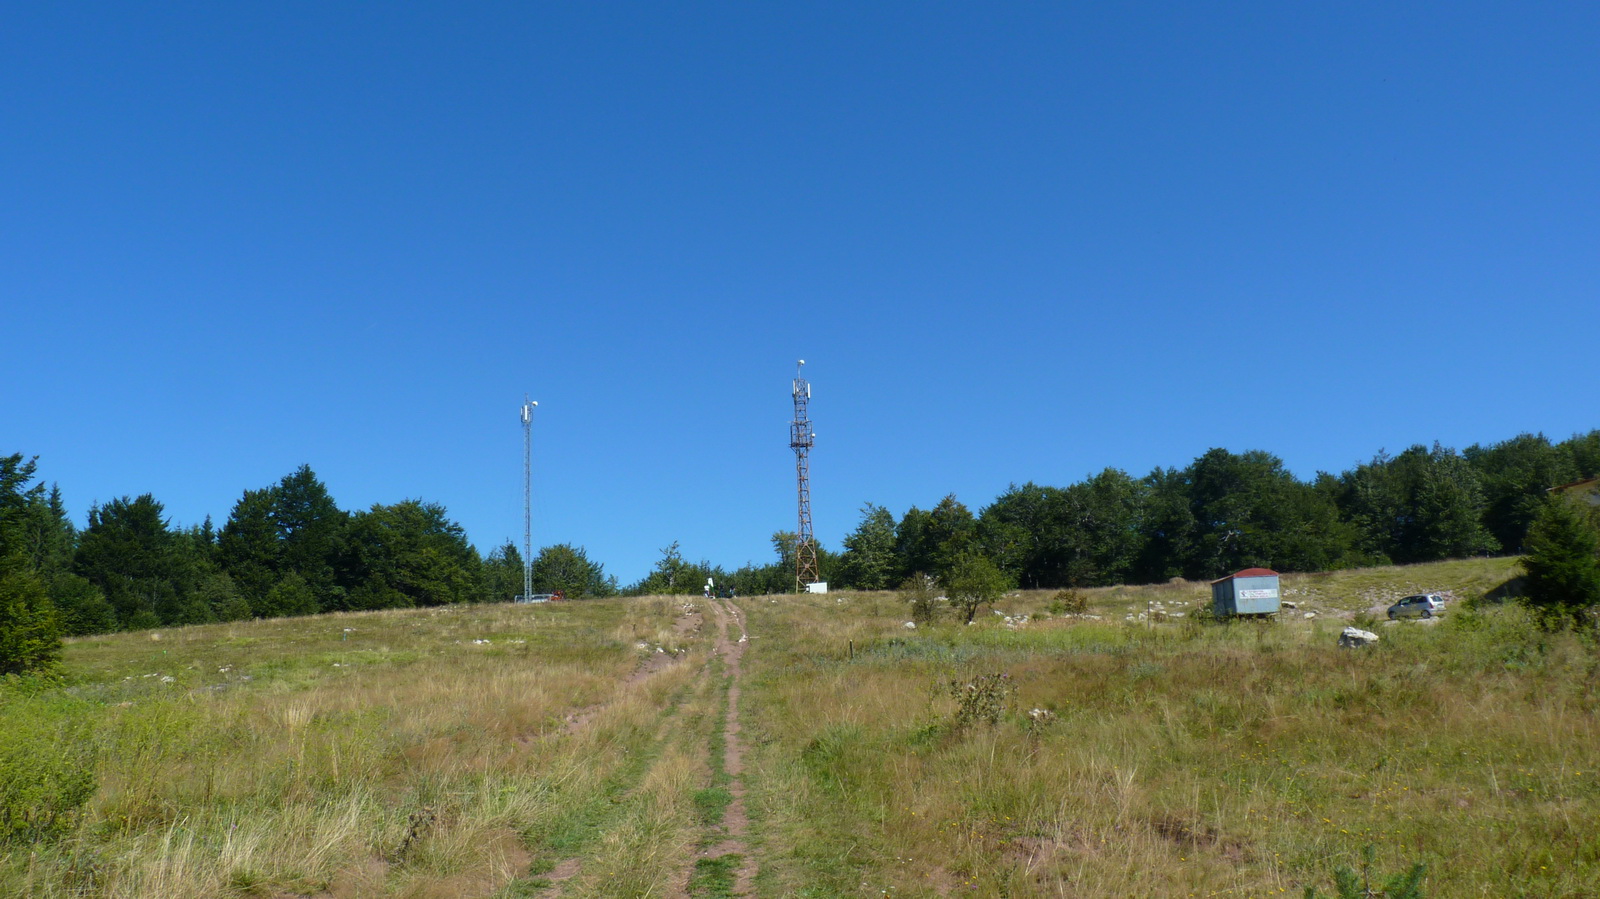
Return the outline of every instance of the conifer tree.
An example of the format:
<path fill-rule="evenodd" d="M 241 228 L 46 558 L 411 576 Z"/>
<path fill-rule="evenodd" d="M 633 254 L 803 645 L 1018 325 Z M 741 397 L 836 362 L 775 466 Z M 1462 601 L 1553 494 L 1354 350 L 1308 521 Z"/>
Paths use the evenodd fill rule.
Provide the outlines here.
<path fill-rule="evenodd" d="M 1530 527 L 1526 541 L 1528 553 L 1523 561 L 1529 604 L 1550 613 L 1575 616 L 1584 609 L 1600 604 L 1600 534 L 1597 530 L 1593 515 L 1574 501 L 1558 497 L 1548 500 Z"/>

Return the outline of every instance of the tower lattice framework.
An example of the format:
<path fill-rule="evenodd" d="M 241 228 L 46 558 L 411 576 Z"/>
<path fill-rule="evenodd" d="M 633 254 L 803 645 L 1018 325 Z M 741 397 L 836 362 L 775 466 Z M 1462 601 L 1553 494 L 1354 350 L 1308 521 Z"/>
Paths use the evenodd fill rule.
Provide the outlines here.
<path fill-rule="evenodd" d="M 524 432 L 524 532 L 523 555 L 523 586 L 522 601 L 528 601 L 532 594 L 531 510 L 531 476 L 532 428 L 533 410 L 539 404 L 525 396 L 525 401 L 521 409 L 520 416 Z"/>
<path fill-rule="evenodd" d="M 807 585 L 820 580 L 815 542 L 813 537 L 809 477 L 809 452 L 813 445 L 815 436 L 808 414 L 808 406 L 811 392 L 809 382 L 802 376 L 804 360 L 800 360 L 793 383 L 794 418 L 791 424 L 791 447 L 796 454 L 796 465 L 798 500 L 798 524 L 796 550 L 796 590 L 805 590 Z"/>

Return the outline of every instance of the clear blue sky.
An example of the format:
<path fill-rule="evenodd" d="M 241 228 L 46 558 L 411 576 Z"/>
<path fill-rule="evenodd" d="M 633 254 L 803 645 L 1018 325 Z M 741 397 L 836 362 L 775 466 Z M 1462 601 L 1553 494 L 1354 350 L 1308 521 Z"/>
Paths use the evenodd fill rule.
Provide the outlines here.
<path fill-rule="evenodd" d="M 976 511 L 1015 481 L 1067 485 L 1109 465 L 1137 474 L 1187 463 L 1211 446 L 1272 451 L 1303 477 L 1433 439 L 1458 448 L 1537 430 L 1557 439 L 1598 427 L 1600 272 L 1600 5 L 1570 4 L 327 3 L 15 3 L 0 30 L 0 452 L 35 453 L 81 523 L 91 502 L 152 492 L 178 524 L 225 520 L 238 496 L 309 463 L 347 510 L 416 497 L 443 504 L 482 551 L 521 535 L 521 399 L 538 399 L 534 543 L 579 543 L 625 583 L 643 576 L 665 545 L 729 566 L 770 560 L 769 534 L 796 526 L 789 381 L 802 356 L 814 385 L 813 499 L 817 537 L 836 548 L 869 500 L 900 514 L 953 492 Z"/>

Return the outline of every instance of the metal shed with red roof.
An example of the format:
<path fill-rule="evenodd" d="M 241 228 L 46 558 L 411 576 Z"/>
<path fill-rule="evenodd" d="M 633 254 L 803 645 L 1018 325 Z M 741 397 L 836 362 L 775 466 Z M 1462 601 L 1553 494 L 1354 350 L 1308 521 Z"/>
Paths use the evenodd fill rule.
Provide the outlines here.
<path fill-rule="evenodd" d="M 1247 615 L 1275 614 L 1279 611 L 1281 598 L 1279 576 L 1277 572 L 1264 568 L 1247 568 L 1212 582 L 1214 614 L 1220 617 Z"/>

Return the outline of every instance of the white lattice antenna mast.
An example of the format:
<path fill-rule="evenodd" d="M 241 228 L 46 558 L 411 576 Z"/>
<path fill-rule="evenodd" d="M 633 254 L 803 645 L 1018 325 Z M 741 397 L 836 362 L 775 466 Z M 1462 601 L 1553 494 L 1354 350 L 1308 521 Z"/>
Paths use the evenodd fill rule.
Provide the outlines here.
<path fill-rule="evenodd" d="M 796 550 L 796 590 L 805 591 L 808 585 L 819 580 L 818 561 L 812 530 L 811 505 L 809 479 L 809 453 L 814 443 L 815 434 L 809 419 L 808 406 L 811 394 L 809 382 L 802 376 L 804 360 L 799 360 L 792 388 L 794 407 L 794 418 L 791 423 L 791 447 L 796 453 L 798 504 L 798 524 Z"/>
<path fill-rule="evenodd" d="M 531 459 L 533 410 L 539 404 L 525 396 L 525 401 L 521 409 L 521 417 L 524 433 L 524 543 L 523 547 L 524 591 L 521 599 L 526 602 L 532 595 L 531 513 Z"/>

